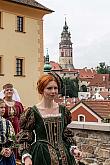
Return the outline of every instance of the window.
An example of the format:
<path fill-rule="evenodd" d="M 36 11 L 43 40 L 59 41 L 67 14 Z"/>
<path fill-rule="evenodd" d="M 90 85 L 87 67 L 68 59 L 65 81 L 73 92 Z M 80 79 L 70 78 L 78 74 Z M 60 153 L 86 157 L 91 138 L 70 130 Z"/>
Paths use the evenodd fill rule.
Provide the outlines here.
<path fill-rule="evenodd" d="M 64 57 L 64 52 L 61 52 L 61 57 Z"/>
<path fill-rule="evenodd" d="M 85 122 L 85 116 L 81 114 L 82 115 L 78 115 L 78 121 L 81 122 Z"/>
<path fill-rule="evenodd" d="M 100 91 L 102 91 L 102 88 L 100 88 Z"/>
<path fill-rule="evenodd" d="M 97 91 L 97 88 L 96 88 L 93 90 Z"/>
<path fill-rule="evenodd" d="M 1 76 L 5 75 L 3 73 L 3 56 L 0 56 L 0 76 Z"/>
<path fill-rule="evenodd" d="M 20 58 L 16 58 L 16 75 L 19 76 L 23 76 L 23 67 L 24 59 Z"/>
<path fill-rule="evenodd" d="M 0 74 L 2 74 L 2 57 L 0 55 Z"/>
<path fill-rule="evenodd" d="M 0 10 L 0 28 L 3 28 L 3 14 Z"/>
<path fill-rule="evenodd" d="M 71 58 L 72 56 L 72 50 L 70 54 L 71 54 Z"/>
<path fill-rule="evenodd" d="M 17 16 L 17 31 L 22 32 L 24 31 L 24 18 L 20 16 Z"/>
<path fill-rule="evenodd" d="M 2 23 L 1 18 L 2 20 L 1 15 L 1 11 L 0 14 L 0 28 L 1 26 L 1 21 Z"/>

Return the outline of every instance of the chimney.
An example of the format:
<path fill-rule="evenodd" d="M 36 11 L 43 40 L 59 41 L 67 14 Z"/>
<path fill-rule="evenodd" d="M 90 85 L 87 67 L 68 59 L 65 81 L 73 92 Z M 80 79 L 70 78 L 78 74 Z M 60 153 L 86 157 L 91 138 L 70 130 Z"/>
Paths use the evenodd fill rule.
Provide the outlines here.
<path fill-rule="evenodd" d="M 87 67 L 84 68 L 87 73 Z"/>
<path fill-rule="evenodd" d="M 106 77 L 104 75 L 102 78 L 104 82 L 106 78 Z"/>
<path fill-rule="evenodd" d="M 91 72 L 93 73 L 93 68 L 91 68 Z"/>

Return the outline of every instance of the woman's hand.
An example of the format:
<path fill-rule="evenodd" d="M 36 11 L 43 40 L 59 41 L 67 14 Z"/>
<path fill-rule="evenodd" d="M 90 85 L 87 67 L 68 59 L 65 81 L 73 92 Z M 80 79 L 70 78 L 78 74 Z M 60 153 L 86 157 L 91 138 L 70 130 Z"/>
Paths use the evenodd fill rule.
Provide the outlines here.
<path fill-rule="evenodd" d="M 74 149 L 73 156 L 74 154 L 75 159 L 80 160 L 82 159 L 82 152 L 78 150 L 80 149 Z"/>
<path fill-rule="evenodd" d="M 75 146 L 71 146 L 70 151 L 70 152 L 75 158 L 75 159 L 79 160 L 78 161 L 82 159 L 82 153 L 78 148 L 77 146 L 73 147 Z"/>
<path fill-rule="evenodd" d="M 5 157 L 10 157 L 10 156 L 12 153 L 11 149 L 9 148 L 3 148 L 1 152 L 1 154 Z"/>
<path fill-rule="evenodd" d="M 30 157 L 28 155 L 25 159 L 24 157 L 25 161 L 24 159 L 25 165 L 32 165 L 32 161 Z"/>

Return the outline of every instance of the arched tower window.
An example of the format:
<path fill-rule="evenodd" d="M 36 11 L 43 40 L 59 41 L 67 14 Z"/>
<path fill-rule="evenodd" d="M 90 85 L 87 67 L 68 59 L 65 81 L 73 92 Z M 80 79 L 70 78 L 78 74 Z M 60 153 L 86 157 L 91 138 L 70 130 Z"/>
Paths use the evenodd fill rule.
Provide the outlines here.
<path fill-rule="evenodd" d="M 64 52 L 61 52 L 61 56 L 64 57 Z"/>
<path fill-rule="evenodd" d="M 86 85 L 82 85 L 80 88 L 80 91 L 83 92 L 87 92 L 87 88 Z"/>

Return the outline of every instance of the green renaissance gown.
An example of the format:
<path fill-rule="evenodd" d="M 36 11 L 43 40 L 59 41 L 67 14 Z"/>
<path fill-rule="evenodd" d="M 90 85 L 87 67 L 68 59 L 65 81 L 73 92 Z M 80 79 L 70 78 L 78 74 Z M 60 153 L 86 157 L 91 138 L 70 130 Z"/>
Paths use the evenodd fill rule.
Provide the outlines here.
<path fill-rule="evenodd" d="M 18 143 L 20 144 L 19 147 L 19 151 L 21 155 L 28 153 L 32 156 L 32 165 L 76 165 L 75 159 L 74 158 L 70 153 L 70 146 L 72 145 L 76 145 L 75 142 L 72 137 L 73 137 L 72 132 L 71 130 L 67 128 L 67 126 L 71 121 L 71 117 L 70 113 L 64 106 L 60 105 L 59 106 L 59 114 L 57 115 L 53 115 L 43 118 L 40 113 L 36 106 L 31 107 L 26 110 L 21 116 L 20 124 L 21 126 L 21 130 L 17 136 Z"/>

